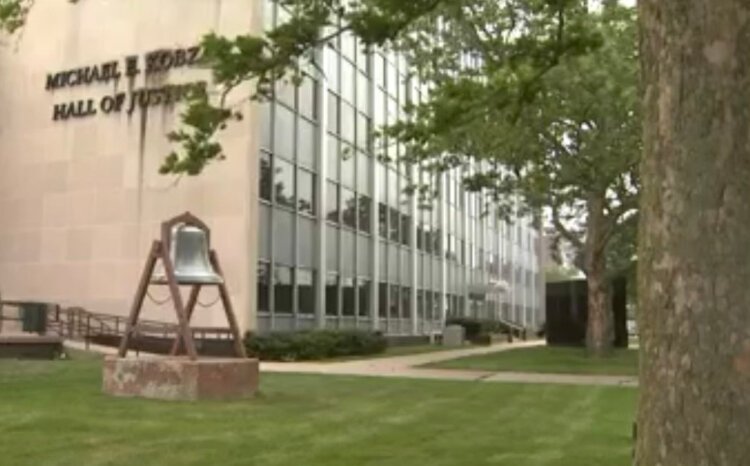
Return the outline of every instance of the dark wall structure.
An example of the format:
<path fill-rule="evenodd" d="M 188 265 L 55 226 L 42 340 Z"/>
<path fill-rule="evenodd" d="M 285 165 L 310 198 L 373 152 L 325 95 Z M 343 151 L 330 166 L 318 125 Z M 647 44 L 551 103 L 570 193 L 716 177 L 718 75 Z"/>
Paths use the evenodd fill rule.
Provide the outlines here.
<path fill-rule="evenodd" d="M 546 339 L 548 345 L 569 346 L 585 346 L 588 310 L 587 297 L 587 280 L 575 280 L 571 281 L 546 283 Z M 627 283 L 625 278 L 620 278 L 612 281 L 612 303 L 614 314 L 614 346 L 620 348 L 628 348 L 627 315 Z"/>

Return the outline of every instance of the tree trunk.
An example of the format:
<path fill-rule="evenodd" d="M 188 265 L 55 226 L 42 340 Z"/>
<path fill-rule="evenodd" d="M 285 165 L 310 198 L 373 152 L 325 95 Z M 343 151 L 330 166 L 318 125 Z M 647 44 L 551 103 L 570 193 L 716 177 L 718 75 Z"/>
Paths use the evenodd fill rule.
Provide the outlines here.
<path fill-rule="evenodd" d="M 586 340 L 588 353 L 594 356 L 603 356 L 611 353 L 613 344 L 612 331 L 612 312 L 609 300 L 609 287 L 607 279 L 604 233 L 605 224 L 604 207 L 605 201 L 603 197 L 595 196 L 588 201 L 588 213 L 585 249 L 585 270 L 587 279 L 588 299 L 588 314 Z"/>
<path fill-rule="evenodd" d="M 639 251 L 639 318 L 641 357 L 636 464 L 640 466 L 738 466 L 750 464 L 750 253 L 750 52 L 750 3 L 746 0 L 641 0 L 639 6 L 642 28 L 642 48 L 645 112 L 645 152 L 642 168 L 643 183 Z"/>

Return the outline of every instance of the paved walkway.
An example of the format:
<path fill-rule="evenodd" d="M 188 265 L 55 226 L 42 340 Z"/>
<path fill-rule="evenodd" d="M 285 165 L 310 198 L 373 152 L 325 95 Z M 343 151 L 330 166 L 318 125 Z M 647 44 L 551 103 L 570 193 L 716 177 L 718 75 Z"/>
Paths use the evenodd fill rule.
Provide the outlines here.
<path fill-rule="evenodd" d="M 261 362 L 261 372 L 299 373 L 385 377 L 395 377 L 421 379 L 490 382 L 545 384 L 614 386 L 636 387 L 638 383 L 635 377 L 621 376 L 595 375 L 554 374 L 443 369 L 418 367 L 425 365 L 465 357 L 500 352 L 519 348 L 543 346 L 545 341 L 536 341 L 505 343 L 485 347 L 438 351 L 418 354 L 337 362 Z M 117 349 L 95 345 L 90 345 L 88 350 L 106 354 L 116 354 Z M 85 351 L 85 345 L 80 342 L 66 341 L 64 346 Z M 163 357 L 141 352 L 139 357 Z"/>
<path fill-rule="evenodd" d="M 529 342 L 507 343 L 486 347 L 441 351 L 411 355 L 389 357 L 341 362 L 294 362 L 290 363 L 268 362 L 261 362 L 261 372 L 302 373 L 388 377 L 489 382 L 552 384 L 583 385 L 618 386 L 637 386 L 637 378 L 625 376 L 554 374 L 503 372 L 425 368 L 419 366 L 470 356 L 499 352 L 519 348 L 539 346 L 545 345 L 543 341 L 531 341 Z"/>

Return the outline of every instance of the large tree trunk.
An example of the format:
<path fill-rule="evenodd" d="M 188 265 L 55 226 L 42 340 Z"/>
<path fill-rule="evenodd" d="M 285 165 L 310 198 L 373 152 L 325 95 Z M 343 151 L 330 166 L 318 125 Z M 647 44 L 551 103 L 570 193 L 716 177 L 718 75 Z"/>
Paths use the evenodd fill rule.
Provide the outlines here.
<path fill-rule="evenodd" d="M 639 253 L 639 326 L 641 333 L 641 365 L 636 464 L 640 466 L 740 466 L 750 464 L 750 244 L 750 22 L 750 3 L 746 0 L 641 0 L 639 6 L 642 25 L 642 54 L 645 90 L 645 153 L 642 169 L 643 183 Z"/>
<path fill-rule="evenodd" d="M 596 196 L 589 200 L 587 205 L 588 215 L 585 248 L 585 270 L 587 279 L 588 297 L 588 314 L 586 339 L 587 349 L 591 355 L 602 356 L 610 353 L 613 345 L 612 328 L 612 312 L 609 299 L 609 287 L 607 275 L 604 237 L 605 233 L 604 198 Z"/>

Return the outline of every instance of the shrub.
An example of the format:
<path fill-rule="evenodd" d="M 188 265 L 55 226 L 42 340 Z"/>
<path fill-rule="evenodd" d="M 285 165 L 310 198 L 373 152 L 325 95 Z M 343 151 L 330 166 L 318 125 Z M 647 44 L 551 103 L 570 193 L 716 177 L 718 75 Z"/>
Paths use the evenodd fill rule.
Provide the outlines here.
<path fill-rule="evenodd" d="M 377 332 L 324 330 L 310 330 L 308 331 L 278 332 L 263 335 L 249 333 L 245 339 L 245 344 L 249 354 L 262 360 L 277 361 L 293 361 L 316 360 L 343 356 L 366 355 L 382 353 L 387 348 L 387 342 L 383 335 Z"/>

